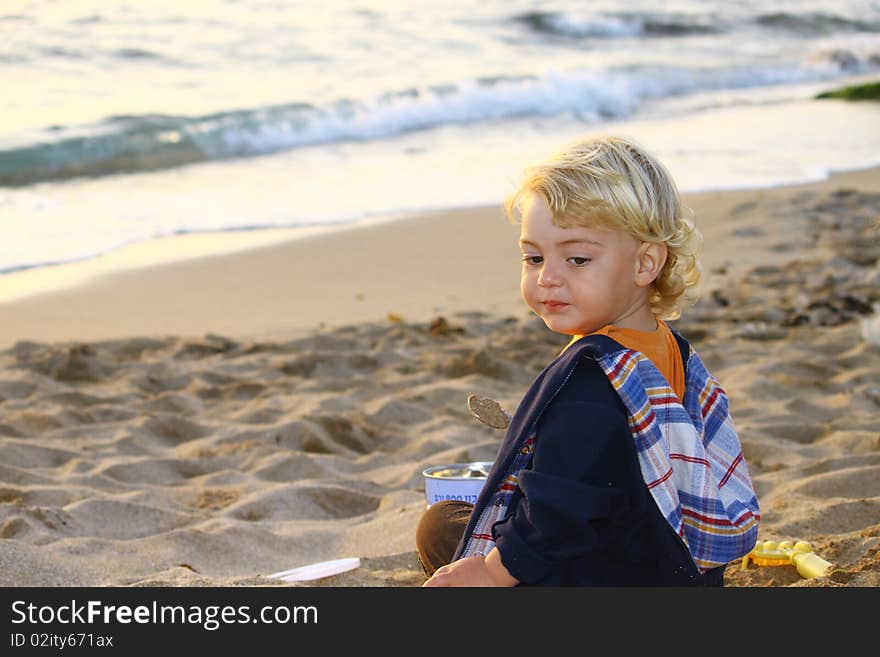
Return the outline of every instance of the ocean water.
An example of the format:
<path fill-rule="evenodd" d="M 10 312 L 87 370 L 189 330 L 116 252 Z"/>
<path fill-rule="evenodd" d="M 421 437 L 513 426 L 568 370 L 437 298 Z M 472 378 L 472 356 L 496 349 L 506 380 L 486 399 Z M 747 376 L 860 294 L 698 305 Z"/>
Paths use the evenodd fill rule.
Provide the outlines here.
<path fill-rule="evenodd" d="M 810 100 L 816 92 L 880 75 L 880 0 L 696 0 L 660 3 L 632 0 L 565 1 L 483 0 L 414 3 L 397 0 L 210 0 L 126 2 L 95 0 L 35 0 L 0 4 L 0 274 L 83 259 L 152 237 L 199 232 L 339 224 L 414 211 L 500 202 L 524 165 L 580 134 L 611 131 L 636 137 L 668 163 L 683 190 L 771 185 L 820 178 L 831 171 L 880 164 L 880 111 L 877 104 L 848 104 Z"/>

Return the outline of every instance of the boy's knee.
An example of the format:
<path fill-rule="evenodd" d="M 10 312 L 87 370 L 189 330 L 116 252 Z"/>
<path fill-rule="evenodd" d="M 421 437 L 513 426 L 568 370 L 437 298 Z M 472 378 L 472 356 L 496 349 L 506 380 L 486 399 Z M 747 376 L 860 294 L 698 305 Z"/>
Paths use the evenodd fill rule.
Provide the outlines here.
<path fill-rule="evenodd" d="M 449 500 L 434 503 L 422 514 L 416 530 L 416 545 L 419 561 L 428 577 L 438 568 L 451 562 L 458 544 L 463 534 L 474 505 L 470 503 L 454 500 Z"/>
<path fill-rule="evenodd" d="M 416 532 L 416 540 L 418 545 L 426 545 L 440 541 L 448 542 L 450 534 L 461 536 L 474 505 L 472 503 L 455 500 L 444 500 L 433 504 L 423 513 L 419 521 Z"/>

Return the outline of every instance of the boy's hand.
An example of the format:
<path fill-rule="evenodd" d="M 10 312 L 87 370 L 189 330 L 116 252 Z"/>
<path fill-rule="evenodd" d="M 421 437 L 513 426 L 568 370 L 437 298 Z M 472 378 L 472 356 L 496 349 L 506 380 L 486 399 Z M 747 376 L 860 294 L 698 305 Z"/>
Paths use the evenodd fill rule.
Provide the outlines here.
<path fill-rule="evenodd" d="M 422 586 L 426 587 L 507 587 L 516 585 L 518 581 L 510 575 L 501 562 L 497 549 L 493 548 L 487 557 L 475 556 L 464 558 L 439 568 Z"/>

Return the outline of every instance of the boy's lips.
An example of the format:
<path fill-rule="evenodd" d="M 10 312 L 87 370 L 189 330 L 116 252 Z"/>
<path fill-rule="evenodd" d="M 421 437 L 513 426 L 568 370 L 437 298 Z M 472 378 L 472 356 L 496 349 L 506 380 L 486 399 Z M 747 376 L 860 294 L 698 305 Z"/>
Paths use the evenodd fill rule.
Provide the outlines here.
<path fill-rule="evenodd" d="M 541 302 L 541 305 L 549 312 L 556 312 L 566 308 L 571 304 L 559 301 L 549 300 Z"/>

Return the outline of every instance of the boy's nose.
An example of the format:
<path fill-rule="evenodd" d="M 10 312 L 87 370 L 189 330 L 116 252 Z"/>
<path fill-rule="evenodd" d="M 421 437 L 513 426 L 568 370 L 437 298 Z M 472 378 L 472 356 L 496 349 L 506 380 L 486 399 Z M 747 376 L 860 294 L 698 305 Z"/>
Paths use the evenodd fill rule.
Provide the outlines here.
<path fill-rule="evenodd" d="M 555 270 L 546 265 L 540 269 L 538 280 L 538 285 L 544 287 L 551 287 L 560 285 L 561 278 Z"/>

